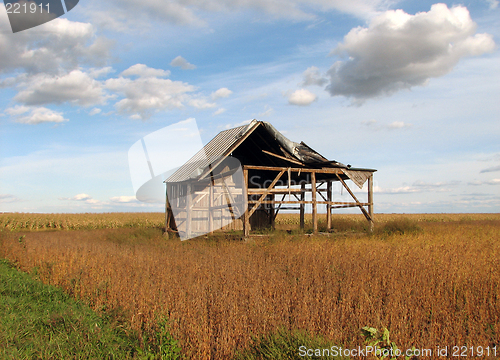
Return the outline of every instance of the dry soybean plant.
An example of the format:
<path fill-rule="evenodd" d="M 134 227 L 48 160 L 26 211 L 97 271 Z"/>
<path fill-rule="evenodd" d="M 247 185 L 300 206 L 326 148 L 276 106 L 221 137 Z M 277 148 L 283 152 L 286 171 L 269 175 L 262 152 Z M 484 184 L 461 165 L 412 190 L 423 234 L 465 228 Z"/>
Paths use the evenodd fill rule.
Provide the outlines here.
<path fill-rule="evenodd" d="M 21 270 L 36 272 L 41 281 L 61 287 L 77 298 L 83 299 L 95 309 L 122 309 L 134 329 L 142 332 L 155 325 L 154 319 L 167 317 L 173 336 L 179 340 L 185 356 L 195 359 L 226 359 L 250 345 L 253 337 L 273 333 L 279 329 L 304 330 L 345 347 L 361 346 L 364 340 L 360 333 L 362 327 L 388 328 L 392 338 L 400 348 L 433 347 L 449 345 L 499 346 L 500 330 L 500 215 L 433 221 L 431 215 L 415 220 L 421 230 L 405 233 L 380 231 L 372 235 L 351 237 L 338 233 L 331 236 L 273 235 L 251 239 L 247 242 L 224 240 L 223 236 L 195 239 L 183 242 L 162 237 L 161 230 L 131 228 L 71 231 L 1 232 L 0 256 L 16 263 Z M 383 229 L 383 222 L 399 220 L 388 216 L 379 226 Z"/>

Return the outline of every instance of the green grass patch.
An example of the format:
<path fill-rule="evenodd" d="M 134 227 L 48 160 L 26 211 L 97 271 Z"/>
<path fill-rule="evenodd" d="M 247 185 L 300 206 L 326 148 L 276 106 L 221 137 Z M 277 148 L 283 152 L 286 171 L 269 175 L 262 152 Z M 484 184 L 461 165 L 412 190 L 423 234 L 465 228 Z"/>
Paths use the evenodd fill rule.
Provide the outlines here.
<path fill-rule="evenodd" d="M 85 305 L 74 300 L 58 288 L 38 282 L 28 274 L 17 271 L 6 260 L 0 260 L 0 359 L 152 359 L 176 359 L 180 357 L 180 350 L 176 343 L 166 331 L 166 325 L 162 323 L 157 334 L 152 335 L 149 342 L 141 346 L 139 337 L 110 314 L 100 316 Z"/>

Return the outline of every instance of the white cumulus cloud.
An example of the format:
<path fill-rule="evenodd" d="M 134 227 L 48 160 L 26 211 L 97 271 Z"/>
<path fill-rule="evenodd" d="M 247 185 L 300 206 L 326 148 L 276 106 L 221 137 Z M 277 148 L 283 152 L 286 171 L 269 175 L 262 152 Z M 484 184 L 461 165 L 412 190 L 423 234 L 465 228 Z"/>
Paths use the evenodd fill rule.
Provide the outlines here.
<path fill-rule="evenodd" d="M 324 86 L 328 81 L 320 72 L 318 68 L 314 66 L 312 66 L 307 69 L 303 74 L 304 79 L 302 83 L 300 84 L 303 86 L 309 86 L 311 85 Z"/>
<path fill-rule="evenodd" d="M 13 107 L 6 109 L 5 112 L 10 115 L 15 116 L 26 113 L 27 112 L 31 109 L 30 108 L 26 106 L 21 106 L 17 105 Z"/>
<path fill-rule="evenodd" d="M 17 33 L 13 35 L 7 20 L 0 22 L 0 43 L 2 50 L 0 54 L 0 73 L 8 72 L 21 69 L 31 74 L 43 72 L 55 74 L 62 70 L 69 71 L 77 68 L 81 65 L 93 65 L 102 66 L 110 57 L 110 50 L 113 43 L 108 39 L 96 36 L 93 26 L 89 23 L 75 22 L 60 17 L 37 27 L 38 31 L 26 31 Z"/>
<path fill-rule="evenodd" d="M 292 93 L 288 98 L 288 103 L 294 105 L 305 106 L 309 105 L 317 99 L 317 96 L 313 93 L 306 89 L 299 89 Z"/>
<path fill-rule="evenodd" d="M 340 95 L 353 98 L 357 102 L 362 102 L 366 99 L 386 94 L 390 94 L 402 89 L 408 89 L 414 86 L 425 85 L 430 78 L 442 76 L 450 72 L 460 59 L 467 56 L 476 56 L 492 51 L 496 46 L 490 34 L 476 34 L 476 25 L 471 19 L 467 8 L 460 6 L 449 8 L 444 4 L 434 4 L 429 12 L 421 12 L 414 15 L 408 14 L 401 10 L 393 10 L 387 11 L 372 19 L 368 27 L 358 27 L 351 30 L 344 38 L 343 43 L 339 44 L 331 53 L 332 55 L 349 56 L 348 60 L 337 61 L 328 71 L 329 81 L 327 89 L 332 96 Z"/>
<path fill-rule="evenodd" d="M 170 65 L 176 67 L 180 67 L 185 70 L 189 70 L 196 69 L 196 66 L 190 63 L 185 59 L 181 56 L 177 56 L 176 58 L 171 61 Z"/>
<path fill-rule="evenodd" d="M 93 108 L 89 113 L 89 115 L 93 116 L 98 114 L 101 113 L 102 110 L 99 108 Z"/>
<path fill-rule="evenodd" d="M 118 203 L 134 203 L 139 201 L 136 198 L 136 196 L 117 196 L 116 197 L 112 197 L 109 199 L 113 202 Z"/>
<path fill-rule="evenodd" d="M 188 94 L 195 91 L 195 87 L 184 82 L 150 76 L 133 79 L 123 76 L 106 80 L 104 87 L 119 94 L 124 98 L 114 104 L 119 113 L 126 114 L 136 119 L 147 119 L 154 113 L 158 111 L 177 108 L 183 108 L 185 102 L 189 101 L 191 98 Z M 147 72 L 152 73 L 151 68 Z M 202 106 L 199 102 L 197 105 Z"/>
<path fill-rule="evenodd" d="M 403 122 L 404 121 L 395 121 L 391 123 L 388 126 L 389 129 L 400 129 L 408 127 L 411 127 L 411 124 Z"/>
<path fill-rule="evenodd" d="M 98 200 L 94 199 L 89 195 L 85 193 L 80 193 L 70 198 L 66 198 L 62 197 L 58 199 L 60 200 L 75 201 L 87 204 L 93 205 L 100 204 L 105 204 Z"/>
<path fill-rule="evenodd" d="M 24 106 L 15 106 L 15 107 L 6 109 L 6 113 L 14 117 L 17 123 L 29 124 L 34 125 L 42 123 L 59 123 L 69 121 L 65 118 L 62 113 L 51 110 L 44 107 L 37 107 L 33 108 Z"/>
<path fill-rule="evenodd" d="M 216 105 L 217 104 L 208 102 L 206 99 L 202 98 L 193 98 L 188 101 L 188 103 L 189 105 L 197 109 L 204 110 L 202 109 L 207 109 L 216 107 Z"/>
<path fill-rule="evenodd" d="M 376 120 L 372 119 L 370 120 L 366 120 L 361 122 L 363 125 L 377 131 L 380 130 L 392 130 L 403 129 L 412 127 L 412 124 L 404 122 L 405 121 L 394 121 L 389 124 L 379 124 Z"/>
<path fill-rule="evenodd" d="M 233 92 L 227 88 L 221 88 L 211 94 L 211 96 L 212 100 L 216 100 L 220 98 L 226 98 L 230 96 Z"/>
<path fill-rule="evenodd" d="M 83 106 L 88 106 L 105 103 L 107 97 L 101 83 L 93 78 L 87 73 L 80 70 L 74 70 L 62 76 L 44 74 L 40 74 L 28 77 L 26 81 L 19 85 L 23 88 L 13 99 L 17 101 L 29 105 L 39 105 L 53 103 L 58 104 L 67 103 Z"/>
<path fill-rule="evenodd" d="M 220 108 L 218 109 L 214 112 L 213 113 L 212 115 L 215 116 L 219 115 L 225 112 L 227 110 L 224 108 Z"/>
<path fill-rule="evenodd" d="M 151 68 L 144 64 L 137 64 L 130 67 L 121 73 L 122 76 L 131 77 L 129 76 L 150 77 L 167 77 L 170 75 L 170 71 L 167 70 Z"/>

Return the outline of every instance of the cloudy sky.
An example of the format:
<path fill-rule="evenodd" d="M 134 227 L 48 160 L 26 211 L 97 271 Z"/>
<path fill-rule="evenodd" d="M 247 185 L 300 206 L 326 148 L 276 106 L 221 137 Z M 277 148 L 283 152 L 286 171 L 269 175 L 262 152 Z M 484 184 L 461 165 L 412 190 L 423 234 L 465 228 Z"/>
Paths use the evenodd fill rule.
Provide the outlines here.
<path fill-rule="evenodd" d="M 132 145 L 152 132 L 188 119 L 195 119 L 204 144 L 222 130 L 256 119 L 270 122 L 292 140 L 303 141 L 327 157 L 353 166 L 375 168 L 375 212 L 499 212 L 500 206 L 500 8 L 498 0 L 480 0 L 465 3 L 393 0 L 83 0 L 64 16 L 40 26 L 13 34 L 4 5 L 0 4 L 0 212 L 73 212 L 162 211 L 163 205 L 137 202 L 129 168 L 128 152 Z M 347 196 L 340 188 L 335 188 L 335 198 Z"/>

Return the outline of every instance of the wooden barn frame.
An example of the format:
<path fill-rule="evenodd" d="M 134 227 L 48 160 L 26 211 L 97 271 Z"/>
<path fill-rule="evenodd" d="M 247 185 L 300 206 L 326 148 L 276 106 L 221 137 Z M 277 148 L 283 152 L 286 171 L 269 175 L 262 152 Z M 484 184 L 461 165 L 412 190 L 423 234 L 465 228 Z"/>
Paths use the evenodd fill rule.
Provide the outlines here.
<path fill-rule="evenodd" d="M 374 169 L 354 168 L 335 161 L 330 161 L 303 143 L 296 143 L 287 139 L 269 123 L 253 120 L 250 124 L 221 132 L 191 159 L 166 180 L 166 231 L 184 234 L 187 238 L 212 232 L 220 228 L 224 229 L 243 230 L 244 237 L 249 237 L 251 229 L 267 226 L 274 227 L 276 217 L 280 210 L 297 209 L 300 213 L 300 228 L 304 230 L 306 206 L 310 205 L 312 212 L 313 232 L 318 232 L 318 205 L 326 205 L 326 226 L 329 231 L 332 225 L 331 216 L 333 209 L 355 207 L 359 207 L 373 229 L 373 177 Z M 354 201 L 332 201 L 332 182 L 340 182 L 350 195 Z M 347 180 L 353 181 L 360 189 L 367 181 L 367 202 L 360 202 L 348 185 Z"/>

